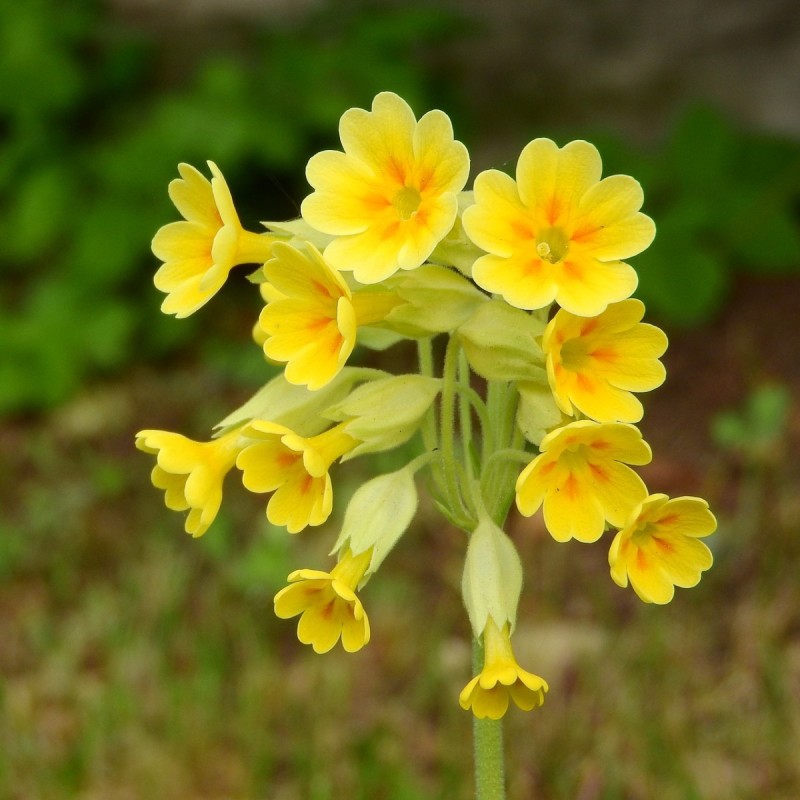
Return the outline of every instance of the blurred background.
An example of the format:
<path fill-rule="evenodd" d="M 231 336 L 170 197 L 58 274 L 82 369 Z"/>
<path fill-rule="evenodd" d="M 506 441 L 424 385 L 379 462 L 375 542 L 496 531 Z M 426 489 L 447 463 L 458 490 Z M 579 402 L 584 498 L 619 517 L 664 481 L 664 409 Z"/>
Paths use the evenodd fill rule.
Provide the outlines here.
<path fill-rule="evenodd" d="M 296 216 L 305 193 L 304 164 L 316 150 L 336 146 L 340 113 L 389 88 L 407 98 L 418 115 L 435 106 L 448 111 L 478 170 L 493 166 L 511 170 L 522 146 L 535 136 L 590 139 L 604 155 L 604 173 L 625 172 L 640 180 L 659 234 L 652 248 L 634 260 L 649 318 L 670 334 L 667 383 L 646 400 L 642 429 L 656 456 L 642 474 L 652 491 L 707 496 L 719 518 L 714 569 L 666 607 L 648 607 L 609 581 L 605 547 L 553 543 L 538 518 L 508 523 L 527 570 L 516 643 L 520 663 L 551 682 L 544 708 L 507 715 L 509 797 L 592 800 L 796 799 L 800 794 L 800 411 L 800 15 L 794 0 L 676 0 L 669 4 L 575 0 L 363 3 L 340 0 L 28 0 L 0 5 L 0 793 L 1 799 L 258 798 L 293 800 L 470 798 L 472 790 L 469 717 L 456 701 L 470 675 L 469 632 L 458 594 L 465 542 L 427 506 L 363 595 L 373 626 L 373 642 L 358 654 L 316 656 L 296 641 L 294 623 L 274 619 L 271 598 L 297 566 L 324 568 L 339 519 L 294 539 L 268 526 L 259 500 L 229 479 L 223 511 L 207 536 L 193 542 L 149 482 L 151 459 L 133 450 L 133 433 L 142 428 L 167 428 L 197 439 L 271 376 L 249 335 L 260 301 L 239 270 L 214 302 L 186 321 L 160 316 L 149 243 L 157 227 L 178 217 L 165 192 L 179 162 L 216 161 L 228 179 L 245 225 Z M 338 514 L 361 479 L 394 465 L 387 455 L 336 472 Z M 385 353 L 387 369 L 406 363 L 403 349 Z"/>

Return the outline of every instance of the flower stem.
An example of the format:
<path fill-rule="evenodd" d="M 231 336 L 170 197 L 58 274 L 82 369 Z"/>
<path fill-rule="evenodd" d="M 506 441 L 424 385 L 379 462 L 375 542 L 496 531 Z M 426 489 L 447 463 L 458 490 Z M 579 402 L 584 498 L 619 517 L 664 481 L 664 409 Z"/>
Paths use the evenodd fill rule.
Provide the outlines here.
<path fill-rule="evenodd" d="M 475 772 L 475 800 L 505 800 L 505 774 L 502 723 L 502 719 L 495 720 L 473 717 Z M 473 670 L 476 675 L 480 672 L 483 664 L 483 645 L 481 641 L 473 637 Z"/>
<path fill-rule="evenodd" d="M 470 370 L 466 355 L 462 349 L 459 353 L 458 374 L 458 383 L 456 388 L 459 393 L 459 423 L 463 452 L 463 459 L 470 481 L 474 476 L 474 461 L 472 449 L 472 410 L 469 397 L 464 392 L 473 391 L 470 386 Z"/>
<path fill-rule="evenodd" d="M 463 519 L 470 520 L 472 516 L 464 504 L 455 449 L 456 397 L 458 384 L 459 354 L 460 345 L 457 337 L 453 336 L 448 339 L 444 361 L 440 411 L 441 449 L 443 457 L 445 489 L 448 505 L 453 513 Z"/>
<path fill-rule="evenodd" d="M 514 497 L 514 484 L 519 468 L 512 462 L 499 463 L 492 456 L 496 450 L 521 449 L 524 439 L 515 422 L 519 392 L 510 384 L 500 384 L 496 382 L 489 382 L 487 402 L 489 415 L 493 425 L 494 437 L 493 448 L 485 453 L 483 459 L 481 481 L 485 494 L 486 507 L 495 523 L 502 527 Z"/>

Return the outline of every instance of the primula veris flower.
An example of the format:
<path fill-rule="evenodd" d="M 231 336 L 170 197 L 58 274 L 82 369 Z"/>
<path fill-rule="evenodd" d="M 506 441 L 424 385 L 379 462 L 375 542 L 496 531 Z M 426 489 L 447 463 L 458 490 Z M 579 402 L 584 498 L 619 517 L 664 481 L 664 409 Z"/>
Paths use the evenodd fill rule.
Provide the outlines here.
<path fill-rule="evenodd" d="M 274 493 L 268 502 L 266 514 L 272 524 L 286 527 L 289 533 L 296 533 L 308 526 L 318 526 L 326 521 L 331 512 L 333 497 L 332 484 L 328 471 L 333 462 L 357 445 L 358 441 L 345 432 L 346 424 L 338 425 L 310 438 L 304 438 L 283 425 L 262 420 L 252 420 L 242 430 L 242 434 L 255 441 L 242 449 L 236 460 L 236 465 L 243 473 L 243 485 L 254 493 Z"/>
<path fill-rule="evenodd" d="M 181 318 L 188 316 L 205 304 L 224 284 L 231 269 L 239 264 L 262 263 L 269 257 L 274 236 L 245 231 L 241 225 L 225 180 L 217 166 L 209 160 L 212 177 L 211 182 L 192 166 L 182 163 L 178 168 L 181 177 L 169 183 L 169 196 L 185 220 L 167 224 L 159 229 L 152 241 L 152 250 L 155 256 L 164 262 L 154 276 L 155 287 L 168 295 L 160 306 L 163 312 Z"/>
<path fill-rule="evenodd" d="M 573 314 L 591 317 L 602 312 L 608 304 L 628 298 L 637 286 L 636 271 L 620 260 L 637 254 L 653 241 L 655 229 L 651 219 L 639 211 L 644 197 L 639 183 L 629 176 L 615 175 L 601 180 L 601 158 L 595 147 L 584 141 L 573 141 L 559 149 L 552 140 L 540 138 L 529 143 L 522 151 L 516 167 L 516 180 L 497 169 L 483 172 L 475 178 L 475 203 L 463 212 L 463 226 L 470 238 L 488 253 L 474 262 L 473 278 L 485 290 L 502 295 L 510 304 L 523 309 L 540 309 L 555 301 Z"/>
<path fill-rule="evenodd" d="M 659 328 L 641 322 L 645 306 L 638 300 L 630 299 L 609 306 L 602 314 L 592 318 L 579 317 L 561 308 L 545 329 L 542 345 L 545 353 L 549 383 L 558 406 L 567 416 L 575 416 L 575 409 L 600 422 L 638 422 L 643 416 L 642 403 L 631 393 L 649 391 L 661 385 L 665 377 L 665 370 L 659 358 L 667 348 L 667 337 Z"/>
<path fill-rule="evenodd" d="M 324 250 L 325 258 L 337 269 L 354 271 L 355 280 L 364 284 L 378 283 L 400 269 L 414 269 L 422 264 L 451 229 L 458 214 L 458 194 L 465 184 L 469 170 L 469 156 L 463 144 L 454 140 L 451 121 L 442 111 L 432 110 L 416 121 L 413 111 L 403 99 L 388 91 L 375 96 L 371 111 L 357 108 L 349 109 L 340 119 L 339 132 L 344 152 L 324 151 L 312 157 L 307 166 L 307 179 L 315 191 L 303 201 L 301 211 L 306 221 L 316 229 L 336 237 Z"/>
<path fill-rule="evenodd" d="M 136 435 L 136 448 L 157 456 L 157 463 L 151 474 L 152 484 L 165 491 L 165 504 L 170 510 L 181 511 L 189 510 L 185 524 L 185 530 L 196 538 L 205 533 L 217 515 L 222 501 L 222 487 L 225 476 L 233 466 L 241 446 L 240 430 L 236 429 L 214 440 L 206 442 L 197 442 L 176 433 L 157 430 L 143 430 Z"/>
<path fill-rule="evenodd" d="M 348 548 L 331 572 L 307 569 L 297 570 L 288 576 L 289 585 L 280 591 L 274 598 L 275 613 L 278 617 L 286 619 L 301 615 L 297 630 L 298 639 L 305 644 L 310 644 L 316 653 L 325 653 L 332 649 L 340 638 L 346 652 L 358 652 L 370 639 L 370 630 L 368 618 L 361 602 L 355 593 L 370 563 L 372 553 L 371 548 L 354 557 Z"/>
<path fill-rule="evenodd" d="M 543 505 L 545 525 L 557 542 L 574 538 L 582 542 L 594 542 L 603 534 L 605 520 L 618 528 L 624 524 L 631 509 L 646 497 L 647 491 L 642 479 L 625 464 L 643 465 L 651 461 L 651 451 L 638 429 L 632 425 L 621 423 L 600 424 L 589 420 L 581 420 L 559 428 L 546 435 L 540 443 L 540 452 L 521 473 L 516 484 L 516 503 L 522 515 L 531 516 Z"/>
<path fill-rule="evenodd" d="M 471 710 L 478 719 L 488 718 L 496 720 L 504 716 L 511 700 L 521 709 L 527 711 L 542 705 L 549 686 L 541 677 L 526 671 L 518 665 L 512 650 L 508 624 L 499 629 L 492 617 L 489 617 L 483 634 L 484 650 L 484 665 L 482 671 L 467 684 L 460 694 L 459 701 L 463 709 Z"/>
<path fill-rule="evenodd" d="M 302 249 L 277 242 L 272 249 L 273 258 L 264 265 L 263 271 L 270 287 L 266 294 L 268 301 L 259 318 L 257 338 L 263 338 L 263 351 L 268 358 L 286 363 L 285 376 L 287 381 L 316 390 L 330 382 L 341 370 L 355 345 L 357 327 L 381 321 L 401 300 L 388 292 L 359 292 L 354 295 L 338 271 L 329 265 L 314 246 L 309 244 Z"/>
<path fill-rule="evenodd" d="M 623 588 L 630 582 L 637 595 L 647 603 L 665 604 L 672 600 L 675 586 L 687 588 L 695 586 L 700 580 L 702 572 L 710 568 L 713 562 L 711 551 L 700 539 L 713 533 L 718 525 L 705 500 L 694 497 L 680 497 L 673 499 L 664 494 L 653 494 L 632 510 L 623 529 L 618 532 L 608 553 L 612 579 Z"/>

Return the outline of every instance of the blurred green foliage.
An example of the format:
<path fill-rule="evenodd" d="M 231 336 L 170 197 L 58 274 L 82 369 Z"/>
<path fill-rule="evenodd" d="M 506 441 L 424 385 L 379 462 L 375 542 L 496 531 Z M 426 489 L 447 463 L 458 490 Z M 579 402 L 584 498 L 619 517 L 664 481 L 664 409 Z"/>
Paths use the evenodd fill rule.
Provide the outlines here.
<path fill-rule="evenodd" d="M 689 326 L 706 321 L 722 307 L 733 278 L 738 272 L 768 277 L 800 272 L 800 143 L 770 135 L 742 131 L 720 113 L 699 106 L 682 114 L 666 142 L 656 149 L 636 149 L 614 137 L 595 137 L 604 159 L 605 173 L 622 172 L 635 176 L 645 189 L 645 211 L 656 220 L 657 236 L 650 248 L 632 261 L 641 279 L 637 293 L 648 305 L 648 309 L 670 324 Z"/>
<path fill-rule="evenodd" d="M 767 383 L 754 388 L 748 396 L 742 408 L 737 410 L 730 409 L 720 412 L 713 418 L 711 430 L 713 439 L 719 447 L 738 456 L 747 463 L 760 464 L 775 461 L 781 452 L 788 427 L 791 405 L 791 394 L 788 388 L 780 384 Z"/>
<path fill-rule="evenodd" d="M 4 243 L 0 263 L 4 277 L 0 305 L 0 411 L 48 407 L 68 397 L 87 374 L 121 368 L 136 356 L 152 357 L 188 340 L 198 324 L 192 320 L 178 326 L 157 313 L 159 299 L 150 282 L 156 264 L 147 249 L 157 227 L 176 217 L 164 191 L 180 160 L 202 165 L 205 159 L 217 160 L 234 185 L 258 185 L 260 219 L 295 215 L 278 188 L 291 181 L 295 204 L 306 191 L 301 166 L 320 141 L 333 143 L 339 116 L 349 106 L 367 103 L 376 92 L 390 87 L 422 106 L 435 82 L 418 50 L 458 29 L 450 13 L 412 5 L 371 14 L 368 5 L 325 8 L 299 25 L 206 31 L 207 41 L 190 42 L 193 51 L 170 79 L 167 61 L 185 59 L 191 33 L 163 30 L 163 41 L 112 18 L 96 0 L 34 0 L 0 5 L 0 237 Z"/>

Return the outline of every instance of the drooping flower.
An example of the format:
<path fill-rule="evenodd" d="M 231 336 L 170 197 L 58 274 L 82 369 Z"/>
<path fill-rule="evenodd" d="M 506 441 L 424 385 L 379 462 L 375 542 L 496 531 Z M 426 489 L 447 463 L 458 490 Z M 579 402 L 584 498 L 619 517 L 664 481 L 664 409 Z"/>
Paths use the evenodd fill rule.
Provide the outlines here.
<path fill-rule="evenodd" d="M 197 442 L 176 433 L 157 430 L 143 430 L 136 435 L 136 447 L 144 452 L 157 455 L 157 463 L 150 474 L 154 487 L 165 490 L 165 504 L 170 510 L 181 511 L 189 510 L 185 523 L 185 531 L 195 537 L 203 535 L 216 517 L 222 501 L 222 487 L 225 476 L 234 465 L 238 453 L 242 445 L 240 429 L 235 429 L 217 439 L 206 442 Z"/>
<path fill-rule="evenodd" d="M 283 425 L 262 420 L 252 420 L 242 430 L 244 435 L 255 441 L 242 449 L 236 460 L 236 466 L 243 471 L 243 485 L 254 493 L 274 493 L 268 502 L 266 514 L 272 524 L 286 527 L 289 533 L 296 533 L 308 526 L 318 526 L 326 521 L 331 512 L 333 497 L 332 484 L 328 471 L 333 462 L 357 445 L 359 441 L 345 433 L 346 424 L 337 425 L 313 437 L 304 438 Z"/>
<path fill-rule="evenodd" d="M 546 356 L 548 379 L 558 406 L 566 415 L 575 416 L 575 409 L 600 422 L 638 422 L 643 416 L 642 404 L 631 392 L 652 391 L 664 382 L 665 370 L 659 358 L 667 348 L 667 337 L 659 328 L 641 322 L 645 307 L 639 300 L 630 299 L 609 306 L 600 316 L 587 318 L 560 309 L 545 329 L 542 346 Z"/>
<path fill-rule="evenodd" d="M 517 507 L 524 516 L 532 516 L 543 503 L 545 525 L 557 542 L 574 538 L 582 542 L 594 542 L 602 535 L 606 521 L 617 527 L 624 525 L 631 509 L 646 497 L 647 490 L 642 480 L 627 464 L 643 465 L 651 461 L 651 451 L 638 429 L 632 425 L 621 423 L 600 424 L 589 420 L 581 420 L 559 428 L 546 435 L 540 443 L 540 454 L 533 459 L 518 477 L 516 488 Z"/>
<path fill-rule="evenodd" d="M 168 189 L 170 198 L 184 219 L 162 226 L 152 240 L 152 252 L 164 263 L 154 275 L 155 287 L 167 295 L 161 306 L 162 311 L 180 318 L 187 317 L 206 303 L 224 284 L 231 269 L 239 264 L 262 263 L 269 257 L 274 236 L 252 233 L 242 228 L 227 185 L 216 164 L 208 161 L 212 176 L 211 182 L 192 166 L 182 163 L 178 168 L 181 178 L 172 180 Z"/>
<path fill-rule="evenodd" d="M 521 709 L 527 711 L 542 705 L 549 685 L 541 677 L 523 670 L 516 661 L 510 642 L 509 625 L 504 625 L 501 631 L 490 615 L 483 634 L 484 650 L 484 665 L 480 674 L 472 678 L 462 691 L 459 698 L 461 708 L 472 711 L 478 719 L 488 718 L 496 720 L 504 716 L 511 700 Z"/>
<path fill-rule="evenodd" d="M 381 321 L 401 300 L 388 292 L 352 292 L 340 274 L 328 264 L 313 245 L 309 244 L 302 249 L 277 242 L 272 249 L 273 258 L 264 265 L 263 272 L 268 281 L 268 301 L 259 318 L 257 338 L 263 338 L 263 351 L 268 358 L 287 363 L 285 374 L 287 381 L 316 390 L 327 384 L 340 372 L 355 345 L 357 327 Z"/>
<path fill-rule="evenodd" d="M 372 552 L 371 548 L 354 557 L 349 548 L 343 552 L 339 561 L 330 573 L 318 570 L 302 569 L 291 573 L 288 578 L 289 584 L 274 597 L 275 614 L 285 620 L 301 614 L 297 630 L 298 639 L 305 644 L 311 644 L 316 653 L 325 653 L 332 649 L 340 638 L 346 652 L 358 652 L 370 639 L 370 628 L 368 618 L 361 602 L 355 593 L 370 563 Z"/>
<path fill-rule="evenodd" d="M 665 604 L 672 600 L 675 586 L 687 588 L 695 586 L 700 580 L 702 572 L 710 568 L 713 562 L 711 551 L 700 539 L 713 533 L 718 525 L 705 500 L 694 497 L 681 497 L 670 499 L 666 494 L 654 494 L 649 496 L 632 510 L 623 529 L 617 532 L 608 554 L 612 580 L 624 589 L 629 581 L 637 595 L 647 603 Z"/>
<path fill-rule="evenodd" d="M 469 157 L 464 145 L 453 138 L 452 124 L 446 114 L 438 110 L 429 111 L 417 121 L 412 110 L 402 98 L 391 92 L 382 92 L 375 97 L 371 112 L 357 108 L 349 109 L 340 119 L 339 132 L 344 151 L 324 151 L 312 157 L 307 166 L 307 179 L 315 191 L 302 202 L 301 212 L 306 221 L 316 229 L 336 237 L 325 249 L 324 256 L 338 270 L 353 270 L 356 281 L 365 284 L 378 283 L 400 269 L 413 269 L 421 265 L 452 228 L 458 212 L 458 196 L 468 177 Z"/>
<path fill-rule="evenodd" d="M 517 162 L 516 179 L 496 170 L 483 171 L 475 180 L 475 203 L 463 212 L 463 226 L 470 238 L 489 254 L 480 257 L 473 266 L 473 278 L 485 290 L 502 295 L 512 305 L 525 309 L 540 309 L 555 301 L 576 316 L 593 316 L 602 313 L 608 304 L 628 298 L 637 286 L 636 272 L 621 260 L 638 254 L 652 242 L 655 230 L 652 219 L 639 212 L 644 197 L 639 183 L 627 175 L 614 175 L 601 180 L 601 158 L 595 147 L 584 141 L 573 141 L 559 149 L 550 139 L 538 138 L 526 145 Z"/>

